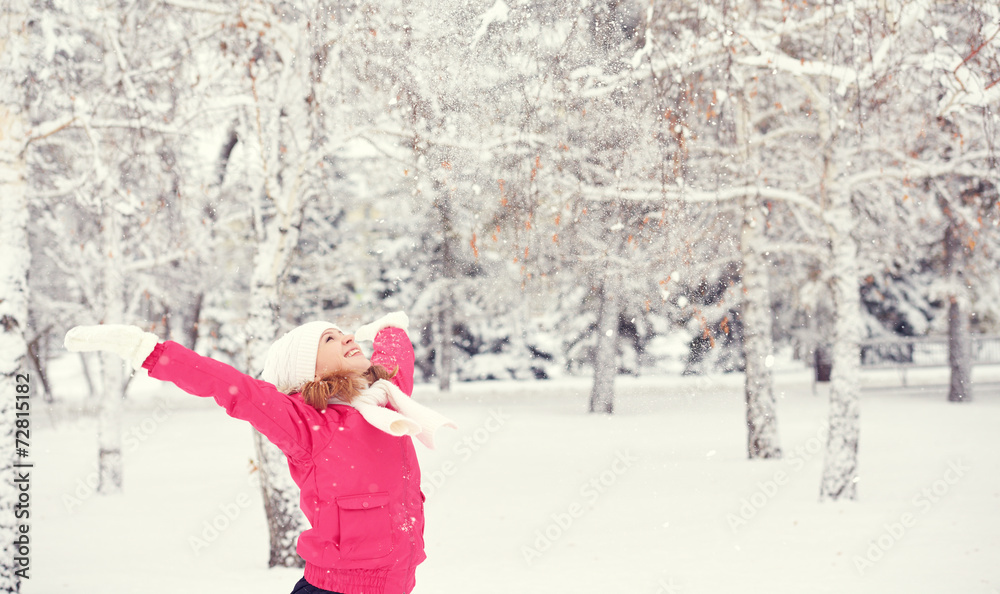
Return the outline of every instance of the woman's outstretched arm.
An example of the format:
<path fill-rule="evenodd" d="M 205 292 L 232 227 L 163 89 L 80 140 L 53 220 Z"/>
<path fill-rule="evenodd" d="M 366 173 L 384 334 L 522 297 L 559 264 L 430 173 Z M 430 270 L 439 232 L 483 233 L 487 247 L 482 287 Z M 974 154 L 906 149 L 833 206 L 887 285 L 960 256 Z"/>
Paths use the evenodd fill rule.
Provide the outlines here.
<path fill-rule="evenodd" d="M 321 413 L 294 396 L 281 393 L 271 384 L 251 377 L 224 363 L 200 355 L 173 341 L 158 343 L 142 365 L 153 378 L 171 382 L 190 394 L 203 397 L 211 397 L 224 408 L 229 416 L 247 421 L 265 436 L 289 457 L 302 461 L 310 460 L 315 430 Z"/>
<path fill-rule="evenodd" d="M 320 413 L 296 397 L 279 392 L 273 385 L 253 378 L 224 363 L 200 355 L 172 341 L 158 342 L 157 337 L 134 326 L 120 325 L 94 325 L 74 327 L 66 334 L 65 347 L 72 351 L 105 351 L 114 352 L 128 361 L 135 368 L 144 367 L 151 377 L 173 383 L 186 392 L 200 397 L 211 397 L 222 406 L 230 416 L 247 421 L 290 457 L 302 461 L 310 460 L 314 434 L 313 428 L 321 424 Z"/>

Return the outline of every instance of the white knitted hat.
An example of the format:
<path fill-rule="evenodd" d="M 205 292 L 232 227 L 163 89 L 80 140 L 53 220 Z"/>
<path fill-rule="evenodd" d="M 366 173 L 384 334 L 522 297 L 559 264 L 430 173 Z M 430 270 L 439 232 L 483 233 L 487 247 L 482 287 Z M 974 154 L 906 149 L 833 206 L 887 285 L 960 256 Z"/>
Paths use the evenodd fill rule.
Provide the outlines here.
<path fill-rule="evenodd" d="M 302 325 L 286 333 L 269 347 L 260 378 L 274 385 L 278 390 L 287 394 L 295 393 L 305 383 L 314 379 L 320 338 L 325 331 L 332 328 L 342 331 L 339 327 L 332 323 L 324 321 L 314 321 Z"/>

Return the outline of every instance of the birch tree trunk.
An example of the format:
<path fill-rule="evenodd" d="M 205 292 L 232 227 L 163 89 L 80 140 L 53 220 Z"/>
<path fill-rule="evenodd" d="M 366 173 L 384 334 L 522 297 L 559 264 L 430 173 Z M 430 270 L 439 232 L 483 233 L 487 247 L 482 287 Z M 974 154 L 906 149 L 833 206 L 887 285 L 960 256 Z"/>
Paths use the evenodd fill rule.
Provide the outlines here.
<path fill-rule="evenodd" d="M 18 384 L 27 385 L 29 409 L 33 403 L 30 397 L 31 380 L 19 382 L 17 375 L 25 372 L 26 351 L 25 332 L 28 319 L 28 274 L 30 258 L 27 234 L 28 210 L 26 195 L 26 181 L 27 169 L 24 151 L 26 144 L 25 107 L 26 69 L 28 2 L 15 0 L 6 3 L 0 36 L 0 243 L 6 250 L 0 261 L 0 441 L 0 470 L 5 478 L 0 485 L 0 586 L 0 592 L 10 593 L 19 592 L 21 582 L 15 545 L 18 522 L 13 511 L 19 495 L 14 483 L 14 462 L 30 464 L 30 448 L 27 457 L 15 458 L 15 434 L 17 411 Z"/>
<path fill-rule="evenodd" d="M 618 327 L 620 308 L 618 298 L 613 288 L 609 286 L 609 280 L 605 274 L 598 290 L 598 296 L 600 300 L 597 329 L 597 342 L 594 358 L 594 379 L 590 399 L 589 412 L 613 414 L 614 405 L 614 384 L 617 373 Z"/>
<path fill-rule="evenodd" d="M 772 361 L 772 331 L 767 260 L 763 252 L 761 232 L 764 225 L 764 211 L 753 197 L 745 197 L 744 202 L 744 216 L 741 242 L 743 298 L 741 309 L 741 316 L 743 324 L 743 346 L 745 362 L 745 392 L 747 433 L 747 452 L 749 458 L 781 458 L 781 451 L 776 418 L 772 376 L 770 368 Z"/>
<path fill-rule="evenodd" d="M 124 362 L 119 356 L 112 353 L 102 352 L 100 356 L 101 366 L 102 390 L 99 398 L 98 429 L 99 452 L 98 459 L 99 477 L 98 492 L 105 494 L 122 492 L 122 469 L 121 432 L 124 379 Z M 121 241 L 121 217 L 110 198 L 105 198 L 102 205 L 101 222 L 101 237 L 104 260 L 102 264 L 103 306 L 102 324 L 123 324 L 125 307 L 122 271 L 123 257 Z"/>
<path fill-rule="evenodd" d="M 743 287 L 743 300 L 741 306 L 741 317 L 743 328 L 743 346 L 745 365 L 745 392 L 748 458 L 780 458 L 781 454 L 770 365 L 773 356 L 768 264 L 766 256 L 766 214 L 760 203 L 760 197 L 742 196 L 743 215 L 740 246 L 742 262 L 741 279 Z M 747 186 L 757 182 L 758 161 L 750 152 L 749 116 L 746 98 L 741 96 L 740 107 L 737 111 L 736 139 L 746 163 Z"/>
<path fill-rule="evenodd" d="M 46 362 L 42 353 L 46 352 L 45 344 L 52 328 L 48 328 L 36 336 L 35 339 L 27 344 L 27 354 L 31 363 L 31 367 L 38 375 L 42 390 L 42 395 L 43 401 L 49 404 L 54 403 L 54 398 L 48 378 Z"/>
<path fill-rule="evenodd" d="M 862 326 L 859 279 L 858 248 L 852 233 L 855 227 L 855 216 L 851 196 L 852 188 L 837 181 L 837 163 L 850 161 L 850 157 L 837 155 L 838 106 L 830 101 L 830 80 L 820 79 L 818 88 L 804 80 L 803 86 L 820 108 L 816 110 L 822 162 L 818 185 L 819 201 L 828 241 L 828 282 L 832 298 L 833 322 L 832 366 L 828 411 L 828 432 L 820 490 L 820 500 L 856 499 L 858 478 L 857 464 L 860 423 L 860 388 L 858 379 L 860 371 L 860 330 Z"/>
<path fill-rule="evenodd" d="M 261 236 L 254 258 L 247 336 L 247 373 L 255 376 L 262 368 L 268 345 L 277 337 L 280 306 L 278 289 L 298 240 L 298 231 L 302 216 L 302 208 L 297 196 L 287 195 L 274 202 L 278 212 L 260 231 Z M 254 443 L 257 456 L 263 500 L 268 521 L 270 540 L 269 566 L 302 567 L 304 563 L 295 550 L 297 537 L 306 526 L 306 520 L 299 507 L 299 489 L 291 478 L 286 457 L 280 450 L 258 431 L 254 430 Z M 264 194 L 260 199 L 265 209 L 270 199 Z"/>
<path fill-rule="evenodd" d="M 436 179 L 433 186 L 437 196 L 434 206 L 438 213 L 440 229 L 442 234 L 441 261 L 437 267 L 441 272 L 440 286 L 441 290 L 438 300 L 438 308 L 436 324 L 438 329 L 435 362 L 435 371 L 438 378 L 438 386 L 440 391 L 450 391 L 453 368 L 455 312 L 455 291 L 457 272 L 455 268 L 455 251 L 453 247 L 455 236 L 452 207 L 447 187 Z"/>
<path fill-rule="evenodd" d="M 958 225 L 953 220 L 946 229 L 945 238 L 945 253 L 946 271 L 953 293 L 949 296 L 948 323 L 948 333 L 950 380 L 948 400 L 952 402 L 964 402 L 972 400 L 971 359 L 971 342 L 969 332 L 969 319 L 964 307 L 964 284 L 960 277 L 964 252 Z"/>
<path fill-rule="evenodd" d="M 205 295 L 204 291 L 199 291 L 190 307 L 186 308 L 182 319 L 183 326 L 181 330 L 181 335 L 187 347 L 193 350 L 195 349 L 199 333 L 198 328 Z"/>
<path fill-rule="evenodd" d="M 438 339 L 435 361 L 435 371 L 438 378 L 438 386 L 440 391 L 450 391 L 453 366 L 453 337 L 452 333 L 454 326 L 454 304 L 451 298 L 451 283 L 447 283 L 437 315 Z"/>
<path fill-rule="evenodd" d="M 321 141 L 314 137 L 311 107 L 314 87 L 314 73 L 310 71 L 310 36 L 299 27 L 304 24 L 276 19 L 273 7 L 266 3 L 254 6 L 247 14 L 256 25 L 276 32 L 269 38 L 271 55 L 259 64 L 251 63 L 248 73 L 253 94 L 253 103 L 245 123 L 250 128 L 244 136 L 256 140 L 261 173 L 252 215 L 256 238 L 247 333 L 247 372 L 255 377 L 262 368 L 267 347 L 278 336 L 280 311 L 279 291 L 298 243 L 307 191 L 306 176 L 316 169 L 321 158 Z M 263 435 L 254 430 L 254 445 L 257 454 L 263 500 L 268 521 L 270 544 L 269 566 L 304 567 L 304 562 L 296 551 L 296 540 L 308 523 L 299 506 L 299 489 L 291 477 L 285 455 Z"/>
<path fill-rule="evenodd" d="M 259 208 L 276 207 L 275 216 L 258 230 L 259 238 L 254 258 L 247 332 L 247 372 L 254 377 L 262 369 L 267 347 L 277 336 L 279 325 L 279 285 L 284 278 L 292 255 L 297 243 L 303 212 L 296 185 L 289 180 L 289 187 L 285 188 L 286 193 L 273 200 L 265 193 L 261 194 Z M 304 563 L 295 550 L 297 537 L 306 526 L 306 520 L 299 507 L 299 489 L 291 478 L 286 457 L 280 450 L 258 431 L 253 430 L 254 444 L 257 455 L 262 494 L 269 527 L 270 545 L 269 566 L 302 567 Z"/>
<path fill-rule="evenodd" d="M 824 214 L 830 234 L 831 254 L 831 285 L 834 307 L 834 342 L 832 352 L 832 368 L 828 418 L 829 428 L 820 493 L 821 499 L 856 499 L 858 474 L 857 468 L 860 412 L 859 402 L 860 392 L 858 378 L 860 370 L 859 334 L 861 322 L 858 280 L 857 245 L 851 233 L 854 226 L 849 189 L 832 189 L 830 209 Z M 825 178 L 828 182 L 832 179 L 832 159 L 827 159 Z"/>

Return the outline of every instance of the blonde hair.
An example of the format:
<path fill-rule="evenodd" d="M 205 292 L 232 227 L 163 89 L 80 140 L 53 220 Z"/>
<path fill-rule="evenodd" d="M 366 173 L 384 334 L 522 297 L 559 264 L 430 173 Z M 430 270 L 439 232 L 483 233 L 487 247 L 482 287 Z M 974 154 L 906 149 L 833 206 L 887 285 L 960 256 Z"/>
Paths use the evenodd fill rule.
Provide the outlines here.
<path fill-rule="evenodd" d="M 398 366 L 391 372 L 381 365 L 372 365 L 362 374 L 342 371 L 331 372 L 321 378 L 305 383 L 301 390 L 301 396 L 306 403 L 320 411 L 324 411 L 330 399 L 336 397 L 349 403 L 373 383 L 380 379 L 391 379 L 398 373 Z"/>

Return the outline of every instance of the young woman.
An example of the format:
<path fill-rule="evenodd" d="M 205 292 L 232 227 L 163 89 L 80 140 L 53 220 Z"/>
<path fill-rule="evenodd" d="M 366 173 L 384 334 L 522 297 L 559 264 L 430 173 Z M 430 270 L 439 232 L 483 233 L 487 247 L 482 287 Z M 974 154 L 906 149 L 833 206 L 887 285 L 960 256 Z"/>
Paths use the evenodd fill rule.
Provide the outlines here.
<path fill-rule="evenodd" d="M 359 328 L 356 335 L 346 334 L 330 322 L 309 322 L 287 333 L 270 346 L 259 381 L 228 365 L 200 355 L 172 341 L 158 342 L 157 337 L 134 326 L 114 325 L 79 326 L 66 333 L 65 346 L 72 351 L 108 350 L 147 370 L 151 377 L 171 382 L 192 395 L 214 398 L 232 417 L 248 421 L 287 455 L 291 476 L 301 490 L 300 505 L 311 526 L 298 539 L 297 552 L 306 562 L 303 578 L 296 584 L 292 594 L 408 594 L 414 587 L 416 566 L 425 559 L 423 538 L 424 516 L 419 467 L 410 435 L 433 447 L 434 431 L 453 422 L 409 399 L 413 386 L 414 349 L 406 333 L 408 319 L 401 311 Z M 354 340 L 373 340 L 374 351 L 369 361 Z"/>

